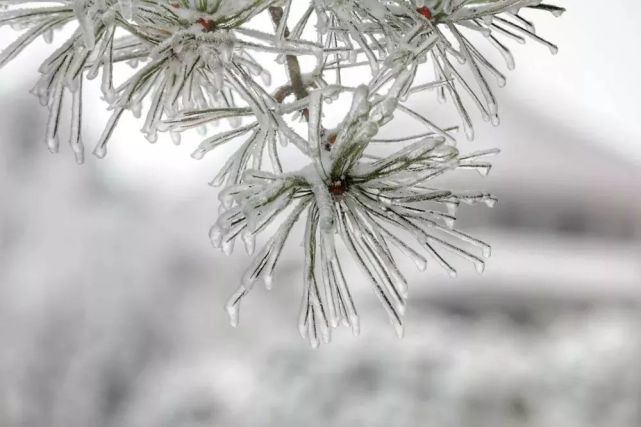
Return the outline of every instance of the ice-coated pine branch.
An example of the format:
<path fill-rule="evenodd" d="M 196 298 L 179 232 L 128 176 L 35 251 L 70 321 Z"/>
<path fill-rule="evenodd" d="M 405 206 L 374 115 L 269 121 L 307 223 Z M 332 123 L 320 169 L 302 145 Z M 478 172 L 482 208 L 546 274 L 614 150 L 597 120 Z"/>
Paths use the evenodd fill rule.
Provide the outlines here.
<path fill-rule="evenodd" d="M 152 143 L 160 132 L 168 132 L 177 144 L 182 134 L 196 128 L 206 133 L 192 154 L 197 159 L 216 155 L 216 149 L 226 144 L 236 147 L 210 183 L 220 187 L 221 214 L 209 234 L 214 246 L 230 254 L 239 238 L 252 259 L 238 289 L 225 305 L 234 326 L 238 323 L 240 304 L 258 281 L 271 288 L 278 261 L 297 227 L 303 232 L 302 292 L 298 328 L 313 347 L 330 340 L 332 330 L 343 323 L 357 335 L 361 325 L 346 266 L 356 266 L 371 285 L 399 336 L 410 285 L 397 262 L 399 258 L 411 259 L 422 272 L 431 261 L 454 277 L 456 271 L 451 258 L 462 258 L 482 272 L 491 247 L 456 228 L 456 209 L 461 203 L 494 205 L 497 199 L 484 192 L 457 192 L 438 187 L 432 180 L 460 169 L 473 169 L 485 176 L 491 167 L 485 158 L 497 150 L 466 153 L 457 148 L 456 139 L 460 126 L 469 140 L 474 138 L 473 115 L 498 126 L 500 116 L 494 88 L 506 85 L 502 69 L 516 66 L 509 45 L 533 41 L 556 53 L 557 47 L 536 32 L 533 20 L 543 12 L 559 16 L 564 8 L 532 0 L 0 0 L 0 23 L 21 32 L 0 53 L 0 67 L 8 63 L 40 37 L 50 44 L 58 31 L 56 49 L 42 62 L 33 92 L 50 114 L 44 132 L 48 149 L 57 153 L 61 139 L 67 141 L 79 164 L 84 161 L 83 122 L 84 82 L 101 77 L 101 96 L 111 114 L 99 139 L 93 142 L 93 154 L 104 158 L 111 135 L 126 111 L 142 119 L 142 133 Z M 429 102 L 427 92 L 436 92 L 436 98 L 457 113 L 459 125 L 442 126 L 415 108 L 417 98 Z M 422 131 L 407 135 L 394 126 L 399 120 L 414 121 Z M 506 64 L 494 64 L 486 55 L 488 47 L 496 49 Z M 257 238 L 264 240 L 255 253 Z"/>

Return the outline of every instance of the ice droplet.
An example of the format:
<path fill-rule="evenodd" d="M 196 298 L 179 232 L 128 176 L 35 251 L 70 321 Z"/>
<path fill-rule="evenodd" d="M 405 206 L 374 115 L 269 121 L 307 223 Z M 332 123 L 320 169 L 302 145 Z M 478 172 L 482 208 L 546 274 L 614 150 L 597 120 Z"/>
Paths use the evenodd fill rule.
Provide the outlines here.
<path fill-rule="evenodd" d="M 242 233 L 242 239 L 245 247 L 246 253 L 251 256 L 254 252 L 255 248 L 255 234 L 254 234 L 250 232 L 246 231 Z"/>
<path fill-rule="evenodd" d="M 313 350 L 317 349 L 319 347 L 320 343 L 317 336 L 315 335 L 311 335 L 309 338 L 310 344 Z"/>
<path fill-rule="evenodd" d="M 172 140 L 172 142 L 176 145 L 180 145 L 181 141 L 181 134 L 178 132 L 170 131 L 170 136 Z"/>
<path fill-rule="evenodd" d="M 349 325 L 351 329 L 353 335 L 356 336 L 360 335 L 360 321 L 357 315 L 350 315 L 347 320 L 347 322 Z"/>
<path fill-rule="evenodd" d="M 155 130 L 151 130 L 145 134 L 145 138 L 147 139 L 149 143 L 153 144 L 157 142 L 158 136 L 157 132 Z"/>
<path fill-rule="evenodd" d="M 43 37 L 44 41 L 48 44 L 52 43 L 53 39 L 53 31 L 51 28 L 43 33 Z"/>
<path fill-rule="evenodd" d="M 46 141 L 47 145 L 49 151 L 53 154 L 57 153 L 59 150 L 59 141 L 57 136 L 52 136 L 54 137 L 47 137 Z"/>
<path fill-rule="evenodd" d="M 482 261 L 476 261 L 474 264 L 477 271 L 480 274 L 484 273 L 485 269 L 485 263 Z"/>
<path fill-rule="evenodd" d="M 239 323 L 239 314 L 240 302 L 242 298 L 246 293 L 246 289 L 242 285 L 231 297 L 226 304 L 225 309 L 228 315 L 230 324 L 233 327 L 237 327 Z"/>
<path fill-rule="evenodd" d="M 497 201 L 495 198 L 491 197 L 487 197 L 484 201 L 484 202 L 488 207 L 492 208 L 496 205 Z"/>
<path fill-rule="evenodd" d="M 226 307 L 226 309 L 229 319 L 230 325 L 233 327 L 237 327 L 239 323 L 239 308 L 237 304 L 233 304 L 235 305 L 230 305 Z"/>
<path fill-rule="evenodd" d="M 398 338 L 403 338 L 404 334 L 404 328 L 402 323 L 395 323 L 394 326 L 395 331 Z"/>
<path fill-rule="evenodd" d="M 201 149 L 196 149 L 191 155 L 192 158 L 196 160 L 201 160 L 204 158 L 206 151 L 205 151 Z"/>
<path fill-rule="evenodd" d="M 444 222 L 447 228 L 452 229 L 454 228 L 455 224 L 455 218 L 450 217 L 446 217 L 445 219 L 444 217 Z"/>
<path fill-rule="evenodd" d="M 476 167 L 476 171 L 482 176 L 488 176 L 491 170 L 491 165 L 484 165 Z"/>
<path fill-rule="evenodd" d="M 323 341 L 325 344 L 329 344 L 331 341 L 331 330 L 327 327 L 322 327 L 321 330 L 321 334 Z"/>
<path fill-rule="evenodd" d="M 80 165 L 84 163 L 84 149 L 82 144 L 79 145 L 72 148 L 74 153 L 75 159 L 77 164 Z"/>
<path fill-rule="evenodd" d="M 137 102 L 132 105 L 131 106 L 130 108 L 134 117 L 137 118 L 137 119 L 141 117 L 142 109 L 142 104 L 141 102 Z"/>
<path fill-rule="evenodd" d="M 492 253 L 491 247 L 488 245 L 487 245 L 482 248 L 483 257 L 488 258 L 490 258 Z"/>
<path fill-rule="evenodd" d="M 560 9 L 553 10 L 552 13 L 554 17 L 559 17 L 563 15 L 563 14 L 566 10 L 563 8 L 558 8 Z"/>
<path fill-rule="evenodd" d="M 105 157 L 107 153 L 107 150 L 105 145 L 99 145 L 94 148 L 93 153 L 96 157 L 101 159 Z"/>
<path fill-rule="evenodd" d="M 222 249 L 223 253 L 227 256 L 229 256 L 232 254 L 234 247 L 234 242 L 233 238 L 228 240 L 224 240 L 222 243 Z"/>
<path fill-rule="evenodd" d="M 469 141 L 473 141 L 474 139 L 475 134 L 474 129 L 472 126 L 465 124 L 464 127 L 466 137 Z"/>
<path fill-rule="evenodd" d="M 405 314 L 406 310 L 406 305 L 404 304 L 402 304 L 398 306 L 398 313 L 402 316 Z M 405 292 L 401 291 L 401 295 L 404 297 L 408 296 L 407 292 Z"/>
<path fill-rule="evenodd" d="M 273 286 L 273 276 L 270 274 L 265 274 L 263 277 L 263 281 L 266 289 L 268 290 L 272 290 Z"/>
<path fill-rule="evenodd" d="M 223 185 L 225 181 L 225 179 L 227 175 L 225 174 L 218 174 L 216 177 L 209 182 L 209 185 L 213 187 L 219 187 Z"/>
<path fill-rule="evenodd" d="M 210 240 L 213 247 L 215 248 L 219 248 L 221 247 L 223 234 L 222 230 L 216 225 L 215 225 L 210 229 L 209 236 Z"/>

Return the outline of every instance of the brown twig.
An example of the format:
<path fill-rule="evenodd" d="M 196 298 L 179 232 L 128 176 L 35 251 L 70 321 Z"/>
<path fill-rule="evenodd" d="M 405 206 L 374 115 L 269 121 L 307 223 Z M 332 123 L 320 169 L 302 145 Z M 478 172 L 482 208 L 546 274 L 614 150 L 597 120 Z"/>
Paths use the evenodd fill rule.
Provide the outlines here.
<path fill-rule="evenodd" d="M 296 99 L 299 100 L 306 98 L 309 94 L 301 73 L 300 64 L 297 57 L 293 55 L 286 55 L 286 62 L 289 79 L 291 84 L 279 89 L 276 95 L 282 98 L 279 102 L 291 94 L 295 95 Z M 277 7 L 271 6 L 269 10 L 272 20 L 276 27 L 278 27 L 282 20 L 284 12 L 282 7 Z M 306 119 L 309 119 L 309 112 L 306 107 L 302 112 Z M 289 37 L 290 33 L 288 28 L 285 26 L 284 33 L 284 37 Z"/>

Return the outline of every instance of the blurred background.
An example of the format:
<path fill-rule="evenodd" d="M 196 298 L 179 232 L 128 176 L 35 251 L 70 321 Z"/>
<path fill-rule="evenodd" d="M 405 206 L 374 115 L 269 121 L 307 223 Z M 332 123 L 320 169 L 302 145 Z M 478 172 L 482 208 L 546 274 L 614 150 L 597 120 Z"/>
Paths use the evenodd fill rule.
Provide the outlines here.
<path fill-rule="evenodd" d="M 495 427 L 637 427 L 641 425 L 641 128 L 638 44 L 641 32 L 636 22 L 641 3 L 567 0 L 568 13 L 559 20 L 542 16 L 538 31 L 561 46 L 558 57 L 533 44 L 515 47 L 517 71 L 509 74 L 508 87 L 498 91 L 503 124 L 497 129 L 479 122 L 476 142 L 461 142 L 462 151 L 494 146 L 502 149 L 488 178 L 465 174 L 450 181 L 451 186 L 489 190 L 501 199 L 495 208 L 470 207 L 460 210 L 460 228 L 493 244 L 493 255 L 483 276 L 465 267 L 454 281 L 434 267 L 424 274 L 407 270 L 411 286 L 405 338 L 397 340 L 368 284 L 350 273 L 364 332 L 356 339 L 346 330 L 337 330 L 333 343 L 313 352 L 298 335 L 296 322 L 303 275 L 296 245 L 289 246 L 270 293 L 259 288 L 244 302 L 239 329 L 230 328 L 222 305 L 235 289 L 249 258 L 239 250 L 228 258 L 211 248 L 206 235 L 218 212 L 217 191 L 206 185 L 222 160 L 213 156 L 197 162 L 188 156 L 199 140 L 193 137 L 177 148 L 166 138 L 150 146 L 138 131 L 141 124 L 130 118 L 115 133 L 108 158 L 76 167 L 70 152 L 50 156 L 43 141 L 46 118 L 35 97 L 26 94 L 35 81 L 37 65 L 51 47 L 42 42 L 0 72 L 0 399 L 0 427 L 50 427 L 374 426 Z M 108 115 L 99 101 L 87 105 L 92 122 L 85 125 L 85 142 L 95 142 Z M 416 106 L 427 114 L 438 106 L 429 95 Z M 0 48 L 15 34 L 4 30 L 0 32 Z"/>

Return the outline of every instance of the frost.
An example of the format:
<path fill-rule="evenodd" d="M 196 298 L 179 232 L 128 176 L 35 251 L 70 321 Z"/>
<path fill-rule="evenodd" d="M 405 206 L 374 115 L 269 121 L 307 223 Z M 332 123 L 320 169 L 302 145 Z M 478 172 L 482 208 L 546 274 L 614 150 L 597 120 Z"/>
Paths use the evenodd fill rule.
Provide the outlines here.
<path fill-rule="evenodd" d="M 500 53 L 508 70 L 516 65 L 505 40 L 520 42 L 533 41 L 556 53 L 556 46 L 539 35 L 529 15 L 543 12 L 559 16 L 564 9 L 535 0 L 311 0 L 298 14 L 292 0 L 86 0 L 34 1 L 0 0 L 0 23 L 21 32 L 0 54 L 0 67 L 14 59 L 36 39 L 59 42 L 38 69 L 40 76 L 32 91 L 50 112 L 44 133 L 49 150 L 56 153 L 66 140 L 78 163 L 84 162 L 83 109 L 84 81 L 100 77 L 100 92 L 112 113 L 92 151 L 100 159 L 107 154 L 109 141 L 125 111 L 142 120 L 142 132 L 149 142 L 156 143 L 160 132 L 167 132 L 175 145 L 185 141 L 182 132 L 197 128 L 201 140 L 191 153 L 194 159 L 206 161 L 222 152 L 220 146 L 234 147 L 209 184 L 220 187 L 221 213 L 210 233 L 211 244 L 229 256 L 238 243 L 253 258 L 226 307 L 233 326 L 238 325 L 240 305 L 258 281 L 270 289 L 278 284 L 277 265 L 294 228 L 304 228 L 302 293 L 297 330 L 314 347 L 331 340 L 332 330 L 344 324 L 357 336 L 361 323 L 351 291 L 352 278 L 345 277 L 347 263 L 357 266 L 383 306 L 396 333 L 401 336 L 410 288 L 397 262 L 399 255 L 411 260 L 421 272 L 433 263 L 453 277 L 458 274 L 452 258 L 464 259 L 481 274 L 491 253 L 489 245 L 457 229 L 456 216 L 460 204 L 496 205 L 496 197 L 482 192 L 458 192 L 433 187 L 433 179 L 457 170 L 474 170 L 484 177 L 492 170 L 487 158 L 497 150 L 462 153 L 455 143 L 458 130 L 471 140 L 475 135 L 471 105 L 492 125 L 500 124 L 499 107 L 494 90 L 507 84 L 502 70 L 483 55 L 482 43 L 489 43 Z M 439 102 L 449 100 L 460 119 L 460 126 L 441 126 L 419 110 L 430 91 Z M 405 135 L 401 125 L 393 136 L 382 137 L 383 129 L 410 120 L 422 127 L 416 135 Z M 350 100 L 343 118 L 330 124 L 325 115 L 341 98 Z M 283 162 L 283 152 L 298 151 L 304 163 Z M 72 28 L 65 40 L 53 40 L 55 32 L 64 27 Z M 265 17 L 273 22 L 267 31 L 252 24 Z M 277 74 L 263 61 L 268 57 L 279 67 Z M 260 235 L 269 231 L 266 244 L 256 246 Z M 130 64 L 129 71 L 121 71 L 120 63 Z"/>

